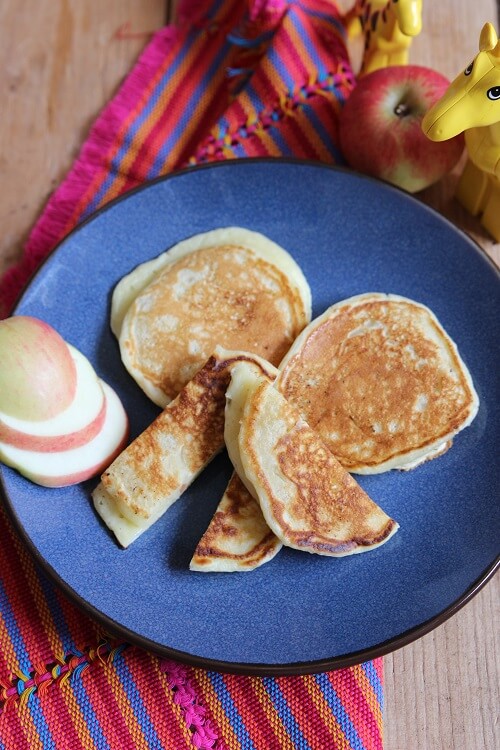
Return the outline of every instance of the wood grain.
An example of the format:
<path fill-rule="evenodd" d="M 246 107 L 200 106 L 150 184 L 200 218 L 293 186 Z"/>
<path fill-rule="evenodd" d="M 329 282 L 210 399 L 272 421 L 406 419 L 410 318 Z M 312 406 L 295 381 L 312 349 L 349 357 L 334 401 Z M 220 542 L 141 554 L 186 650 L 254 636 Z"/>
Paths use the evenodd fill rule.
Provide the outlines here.
<path fill-rule="evenodd" d="M 0 124 L 0 182 L 3 188 L 0 203 L 0 272 L 17 258 L 30 229 L 52 191 L 68 171 L 91 124 L 127 74 L 152 32 L 164 24 L 168 12 L 165 0 L 46 0 L 1 0 L 0 5 L 0 90 L 2 97 Z M 120 38 L 120 31 L 129 23 L 128 37 Z"/>
<path fill-rule="evenodd" d="M 118 87 L 153 30 L 161 26 L 170 10 L 165 0 L 37 0 L 2 0 L 0 7 L 0 89 L 2 93 L 2 114 L 0 120 L 0 179 L 3 189 L 0 204 L 0 272 L 20 254 L 22 243 L 50 193 L 67 172 L 93 120 Z M 498 635 L 500 580 L 498 576 L 450 620 L 425 637 L 385 658 L 386 680 L 385 750 L 497 750 L 500 746 L 500 731 L 498 722 L 500 659 Z M 413 43 L 409 62 L 432 67 L 453 78 L 476 53 L 479 31 L 485 21 L 498 22 L 495 0 L 424 0 L 424 31 Z M 465 230 L 500 264 L 500 245 L 489 238 L 476 220 L 466 214 L 453 200 L 453 191 L 460 169 L 418 196 Z M 129 22 L 129 37 L 120 40 L 118 30 Z M 343 6 L 349 6 L 353 0 L 342 0 Z"/>

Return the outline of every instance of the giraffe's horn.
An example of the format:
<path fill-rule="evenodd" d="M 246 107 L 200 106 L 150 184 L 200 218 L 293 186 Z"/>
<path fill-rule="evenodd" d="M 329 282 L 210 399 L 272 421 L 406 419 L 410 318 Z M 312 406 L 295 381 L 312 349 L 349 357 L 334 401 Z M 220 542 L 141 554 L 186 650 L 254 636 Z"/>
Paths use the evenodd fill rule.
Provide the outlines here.
<path fill-rule="evenodd" d="M 479 51 L 491 51 L 495 50 L 498 46 L 498 39 L 497 34 L 494 27 L 491 23 L 486 23 L 483 27 L 481 31 L 479 43 Z"/>

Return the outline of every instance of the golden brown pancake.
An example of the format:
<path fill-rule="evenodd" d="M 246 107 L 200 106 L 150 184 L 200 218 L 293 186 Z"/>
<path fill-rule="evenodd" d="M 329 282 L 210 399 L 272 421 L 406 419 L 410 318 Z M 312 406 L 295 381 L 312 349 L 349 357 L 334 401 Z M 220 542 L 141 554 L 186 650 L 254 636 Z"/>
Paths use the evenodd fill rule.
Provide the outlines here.
<path fill-rule="evenodd" d="M 256 494 L 265 519 L 270 528 L 285 545 L 312 553 L 331 556 L 343 556 L 372 549 L 386 542 L 398 528 L 397 523 L 375 504 L 332 454 L 321 439 L 269 381 L 265 378 L 255 377 L 255 383 L 248 393 L 243 413 L 238 440 L 241 460 L 245 474 Z"/>
<path fill-rule="evenodd" d="M 217 348 L 215 352 L 179 394 L 147 428 L 115 460 L 101 476 L 101 482 L 92 494 L 95 508 L 123 546 L 127 546 L 158 519 L 186 489 L 210 461 L 224 447 L 224 422 L 225 394 L 230 378 L 231 369 L 237 362 L 248 361 L 250 367 L 268 375 L 268 364 L 260 358 L 247 353 L 231 352 Z"/>
<path fill-rule="evenodd" d="M 139 267 L 120 282 L 113 295 L 112 327 L 119 339 L 121 356 L 125 367 L 149 397 L 162 407 L 176 395 L 208 358 L 216 345 L 232 350 L 246 351 L 259 355 L 274 364 L 279 363 L 298 334 L 310 320 L 310 290 L 300 268 L 285 250 L 261 234 L 244 229 L 232 227 L 213 231 L 186 240 L 155 260 Z"/>
<path fill-rule="evenodd" d="M 472 421 L 477 412 L 479 402 L 469 373 L 454 344 L 429 308 L 414 301 L 394 295 L 373 293 L 354 297 L 334 305 L 309 325 L 296 340 L 281 364 L 276 386 L 290 402 L 294 404 L 311 427 L 319 433 L 330 450 L 348 471 L 356 473 L 376 473 L 395 468 L 411 468 L 444 452 L 455 435 Z"/>
<path fill-rule="evenodd" d="M 282 544 L 270 529 L 264 518 L 259 504 L 250 494 L 237 474 L 234 472 L 209 526 L 197 546 L 190 564 L 190 569 L 199 572 L 240 572 L 252 570 L 271 560 L 281 548 Z"/>

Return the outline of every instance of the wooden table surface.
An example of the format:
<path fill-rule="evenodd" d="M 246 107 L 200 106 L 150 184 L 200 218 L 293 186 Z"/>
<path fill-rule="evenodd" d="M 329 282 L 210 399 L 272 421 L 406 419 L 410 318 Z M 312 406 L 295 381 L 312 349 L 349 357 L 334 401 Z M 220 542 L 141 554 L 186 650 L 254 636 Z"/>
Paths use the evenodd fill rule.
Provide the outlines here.
<path fill-rule="evenodd" d="M 90 125 L 131 66 L 152 32 L 164 24 L 171 10 L 165 0 L 40 0 L 1 0 L 0 5 L 0 89 L 3 97 L 0 121 L 0 272 L 17 259 L 30 228 L 51 192 L 65 175 Z M 386 693 L 385 720 L 385 750 L 498 750 L 500 746 L 499 710 L 500 654 L 497 625 L 500 620 L 500 579 L 498 575 L 475 598 L 448 621 L 418 641 L 385 657 Z M 480 29 L 485 21 L 498 22 L 496 0 L 424 0 L 424 29 L 412 45 L 410 62 L 432 67 L 452 79 L 476 53 Z M 418 196 L 442 212 L 472 236 L 500 263 L 500 244 L 492 242 L 477 222 L 458 207 L 452 198 L 457 172 Z"/>

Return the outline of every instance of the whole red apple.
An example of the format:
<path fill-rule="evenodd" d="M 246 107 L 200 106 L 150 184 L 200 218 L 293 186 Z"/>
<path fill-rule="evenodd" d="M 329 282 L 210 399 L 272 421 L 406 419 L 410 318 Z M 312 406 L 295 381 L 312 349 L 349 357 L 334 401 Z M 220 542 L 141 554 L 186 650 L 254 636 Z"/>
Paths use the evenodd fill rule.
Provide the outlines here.
<path fill-rule="evenodd" d="M 340 117 L 340 143 L 345 159 L 353 169 L 385 180 L 412 193 L 419 191 L 439 180 L 454 167 L 463 152 L 464 142 L 462 135 L 439 143 L 428 140 L 422 131 L 421 124 L 423 117 L 430 108 L 444 94 L 450 82 L 441 74 L 429 68 L 413 65 L 384 67 L 361 77 L 343 108 Z"/>

